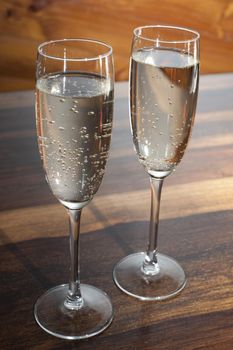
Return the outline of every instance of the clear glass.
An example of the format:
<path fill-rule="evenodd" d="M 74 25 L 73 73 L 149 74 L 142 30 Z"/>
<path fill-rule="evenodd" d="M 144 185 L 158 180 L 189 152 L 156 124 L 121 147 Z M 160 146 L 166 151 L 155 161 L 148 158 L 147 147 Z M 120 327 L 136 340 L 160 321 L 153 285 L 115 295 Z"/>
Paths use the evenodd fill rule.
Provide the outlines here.
<path fill-rule="evenodd" d="M 130 70 L 130 102 L 131 128 L 135 150 L 141 163 L 150 177 L 151 191 L 151 213 L 150 218 L 149 241 L 146 252 L 132 254 L 122 259 L 115 267 L 113 273 L 114 281 L 119 288 L 126 293 L 142 300 L 164 300 L 178 294 L 185 287 L 186 279 L 183 269 L 174 259 L 162 254 L 158 253 L 157 244 L 161 192 L 164 178 L 170 174 L 181 160 L 187 146 L 194 120 L 197 101 L 199 76 L 199 33 L 185 28 L 156 25 L 136 28 L 133 35 Z"/>
<path fill-rule="evenodd" d="M 60 285 L 51 289 L 43 294 L 36 302 L 34 312 L 37 323 L 46 331 L 55 336 L 66 339 L 78 339 L 87 338 L 98 334 L 108 327 L 113 318 L 113 309 L 111 301 L 106 293 L 92 286 L 85 284 L 80 284 L 79 257 L 79 238 L 81 211 L 91 200 L 100 186 L 104 173 L 110 145 L 112 129 L 114 73 L 112 49 L 109 45 L 94 40 L 78 39 L 64 39 L 41 44 L 38 49 L 36 79 L 36 119 L 39 150 L 48 183 L 54 195 L 68 211 L 70 230 L 70 256 L 71 260 L 69 284 Z"/>

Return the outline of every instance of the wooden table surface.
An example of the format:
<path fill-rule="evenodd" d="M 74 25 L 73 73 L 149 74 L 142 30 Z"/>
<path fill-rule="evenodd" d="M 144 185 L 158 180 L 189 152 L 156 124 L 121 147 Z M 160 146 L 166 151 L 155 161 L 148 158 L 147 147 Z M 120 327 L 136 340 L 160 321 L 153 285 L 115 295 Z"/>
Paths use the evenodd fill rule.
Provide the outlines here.
<path fill-rule="evenodd" d="M 106 173 L 101 188 L 91 203 L 83 210 L 81 228 L 81 273 L 82 281 L 104 289 L 111 296 L 115 311 L 115 317 L 111 326 L 99 336 L 83 341 L 64 341 L 48 335 L 36 325 L 33 315 L 33 305 L 38 296 L 50 287 L 67 282 L 69 262 L 68 247 L 68 225 L 66 212 L 52 195 L 45 181 L 37 149 L 32 92 L 25 92 L 0 94 L 0 245 L 0 349 L 35 349 L 39 350 L 56 349 L 94 349 L 149 350 L 166 349 L 177 350 L 184 349 L 233 350 L 233 111 L 233 74 L 201 76 L 198 108 L 193 135 L 186 153 L 176 172 L 165 180 L 162 196 L 159 242 L 159 250 L 177 259 L 185 269 L 188 279 L 187 286 L 179 296 L 166 302 L 141 302 L 124 294 L 116 288 L 111 276 L 113 267 L 119 259 L 132 252 L 144 250 L 147 241 L 150 203 L 149 178 L 139 163 L 134 152 L 129 127 L 128 114 L 127 83 L 116 83 L 116 97 L 112 146 Z"/>

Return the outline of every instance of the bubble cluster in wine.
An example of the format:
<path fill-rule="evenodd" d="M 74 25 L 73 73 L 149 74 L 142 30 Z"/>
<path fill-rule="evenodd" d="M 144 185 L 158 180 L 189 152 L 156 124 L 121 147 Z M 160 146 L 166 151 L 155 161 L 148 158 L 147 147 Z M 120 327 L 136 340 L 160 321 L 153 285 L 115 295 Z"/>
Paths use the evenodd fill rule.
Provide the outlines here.
<path fill-rule="evenodd" d="M 39 79 L 37 82 L 37 126 L 39 149 L 48 182 L 55 196 L 60 200 L 67 202 L 82 202 L 90 200 L 99 188 L 104 173 L 110 145 L 112 127 L 113 105 L 113 87 L 110 81 L 103 77 L 84 73 L 72 72 L 68 74 L 61 73 L 54 75 L 49 75 Z"/>
<path fill-rule="evenodd" d="M 197 100 L 199 73 L 199 63 L 189 54 L 176 50 L 156 48 L 152 47 L 133 52 L 131 60 L 130 95 L 131 122 L 134 144 L 140 161 L 151 175 L 158 177 L 170 173 L 173 169 L 180 161 L 186 148 L 190 134 L 194 119 Z"/>

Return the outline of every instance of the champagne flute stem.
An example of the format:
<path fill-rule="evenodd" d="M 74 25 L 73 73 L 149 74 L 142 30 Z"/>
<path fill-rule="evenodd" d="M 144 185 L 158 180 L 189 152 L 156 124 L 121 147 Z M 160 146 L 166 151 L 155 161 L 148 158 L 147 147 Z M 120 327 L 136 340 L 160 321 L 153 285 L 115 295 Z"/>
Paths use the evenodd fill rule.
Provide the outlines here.
<path fill-rule="evenodd" d="M 159 216 L 160 204 L 161 194 L 163 182 L 164 178 L 157 178 L 150 176 L 151 192 L 151 207 L 150 220 L 149 237 L 149 241 L 146 256 L 143 265 L 142 269 L 145 274 L 149 275 L 153 275 L 159 273 L 159 266 L 157 260 L 157 244 L 158 234 Z"/>
<path fill-rule="evenodd" d="M 83 300 L 81 294 L 80 285 L 80 281 L 79 248 L 79 237 L 80 227 L 81 213 L 81 209 L 68 209 L 69 220 L 70 234 L 70 273 L 69 288 L 67 297 L 65 301 L 65 306 L 69 309 L 73 310 L 80 309 L 83 304 Z"/>

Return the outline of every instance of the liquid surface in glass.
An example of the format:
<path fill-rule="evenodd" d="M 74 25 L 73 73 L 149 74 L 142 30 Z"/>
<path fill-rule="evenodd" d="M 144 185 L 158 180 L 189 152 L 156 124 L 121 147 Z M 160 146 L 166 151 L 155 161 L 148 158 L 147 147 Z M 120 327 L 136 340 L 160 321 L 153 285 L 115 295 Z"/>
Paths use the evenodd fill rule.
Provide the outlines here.
<path fill-rule="evenodd" d="M 67 202 L 81 202 L 90 200 L 97 191 L 99 187 L 104 173 L 110 145 L 112 126 L 113 104 L 113 88 L 109 80 L 97 75 L 76 72 L 72 72 L 68 74 L 60 73 L 43 77 L 37 81 L 37 96 L 36 111 L 39 149 L 48 182 L 54 195 L 60 200 Z"/>
<path fill-rule="evenodd" d="M 180 161 L 186 148 L 194 120 L 197 99 L 199 63 L 190 55 L 177 50 L 154 48 L 147 48 L 133 52 L 131 60 L 131 75 L 130 79 L 131 99 L 130 103 L 131 111 L 131 125 L 134 144 L 140 161 L 146 169 L 152 176 L 159 177 L 164 174 L 169 174 Z"/>

